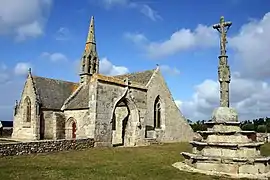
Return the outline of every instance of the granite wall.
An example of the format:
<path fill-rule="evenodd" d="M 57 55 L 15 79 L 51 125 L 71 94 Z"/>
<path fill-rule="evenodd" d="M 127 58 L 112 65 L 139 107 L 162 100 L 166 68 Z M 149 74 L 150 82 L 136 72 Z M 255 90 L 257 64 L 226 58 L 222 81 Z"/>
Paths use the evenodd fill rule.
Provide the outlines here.
<path fill-rule="evenodd" d="M 6 143 L 0 144 L 0 157 L 9 156 L 14 156 L 32 154 L 36 154 L 54 152 L 72 150 L 78 150 L 90 148 L 94 147 L 94 140 L 92 139 L 86 138 L 88 139 L 65 140 L 50 140 L 42 141 L 24 142 Z"/>
<path fill-rule="evenodd" d="M 147 111 L 145 120 L 145 124 L 147 127 L 147 137 L 151 138 L 155 138 L 159 141 L 164 142 L 184 142 L 193 140 L 194 133 L 191 127 L 182 113 L 176 105 L 169 89 L 160 71 L 158 69 L 153 75 L 148 85 L 147 84 L 148 89 L 147 94 Z M 154 107 L 155 101 L 159 96 L 161 105 L 161 128 L 154 128 Z"/>
<path fill-rule="evenodd" d="M 39 115 L 37 115 L 37 106 L 36 101 L 37 97 L 36 96 L 32 78 L 28 75 L 21 97 L 21 99 L 19 102 L 18 106 L 17 111 L 13 118 L 13 129 L 12 138 L 16 139 L 35 140 L 40 139 L 39 134 L 40 136 L 39 129 L 39 121 L 36 120 L 39 119 Z M 26 122 L 26 103 L 25 101 L 28 97 L 31 103 L 31 122 Z"/>

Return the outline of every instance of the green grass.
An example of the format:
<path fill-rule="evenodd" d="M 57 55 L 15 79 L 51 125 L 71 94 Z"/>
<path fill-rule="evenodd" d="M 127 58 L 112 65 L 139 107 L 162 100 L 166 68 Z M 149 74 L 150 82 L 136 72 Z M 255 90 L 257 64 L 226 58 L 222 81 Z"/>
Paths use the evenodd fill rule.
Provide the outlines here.
<path fill-rule="evenodd" d="M 64 180 L 78 180 L 82 179 L 105 180 L 168 180 L 198 180 L 196 179 L 205 180 L 217 179 L 224 180 L 229 178 L 223 178 L 207 176 L 199 174 L 183 172 L 171 166 L 175 162 L 184 160 L 179 153 L 183 151 L 190 151 L 191 147 L 186 143 L 175 143 L 177 144 L 154 145 L 146 147 L 126 148 L 97 148 L 80 151 L 73 151 L 50 154 L 34 155 L 15 157 L 6 157 L 0 159 L 0 180 L 7 180 L 11 179 L 22 180 L 43 180 L 47 179 Z M 270 143 L 262 147 L 264 155 L 270 155 Z"/>

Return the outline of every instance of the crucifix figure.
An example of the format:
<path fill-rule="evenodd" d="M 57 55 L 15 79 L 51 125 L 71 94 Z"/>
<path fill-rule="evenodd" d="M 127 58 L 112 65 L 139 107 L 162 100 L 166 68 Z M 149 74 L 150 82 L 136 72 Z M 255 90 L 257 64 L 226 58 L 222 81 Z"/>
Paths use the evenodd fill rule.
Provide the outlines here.
<path fill-rule="evenodd" d="M 220 34 L 220 51 L 219 62 L 218 73 L 220 85 L 220 106 L 223 107 L 229 107 L 229 92 L 230 74 L 230 69 L 228 64 L 227 61 L 228 56 L 226 54 L 226 46 L 227 40 L 226 38 L 228 29 L 229 29 L 232 24 L 231 22 L 225 22 L 223 15 L 220 19 L 220 23 L 218 24 L 213 25 L 213 28 L 217 30 Z"/>

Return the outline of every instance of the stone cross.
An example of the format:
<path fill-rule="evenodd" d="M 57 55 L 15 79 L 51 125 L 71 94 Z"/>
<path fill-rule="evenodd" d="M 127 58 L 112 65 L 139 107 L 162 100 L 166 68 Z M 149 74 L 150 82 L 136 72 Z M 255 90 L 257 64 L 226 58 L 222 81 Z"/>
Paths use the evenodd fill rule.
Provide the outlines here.
<path fill-rule="evenodd" d="M 230 74 L 230 69 L 228 64 L 227 61 L 228 56 L 226 54 L 226 46 L 227 40 L 226 38 L 228 29 L 229 29 L 232 24 L 231 22 L 225 22 L 223 15 L 220 19 L 220 20 L 219 24 L 217 24 L 213 25 L 213 28 L 217 30 L 220 34 L 220 53 L 219 60 L 218 73 L 220 85 L 220 106 L 223 107 L 229 107 L 229 92 Z"/>

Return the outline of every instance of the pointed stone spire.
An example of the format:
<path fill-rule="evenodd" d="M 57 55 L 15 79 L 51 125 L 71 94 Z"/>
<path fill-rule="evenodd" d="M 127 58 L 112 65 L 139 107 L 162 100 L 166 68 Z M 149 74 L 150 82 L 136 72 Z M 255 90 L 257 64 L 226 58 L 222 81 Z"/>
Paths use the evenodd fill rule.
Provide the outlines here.
<path fill-rule="evenodd" d="M 85 46 L 85 49 L 83 55 L 81 59 L 81 70 L 80 75 L 81 83 L 84 83 L 89 81 L 94 73 L 99 73 L 99 60 L 98 55 L 96 49 L 95 29 L 94 20 L 94 16 L 92 16 L 91 19 L 89 29 Z"/>
<path fill-rule="evenodd" d="M 85 47 L 85 51 L 89 51 L 94 50 L 95 52 L 96 48 L 95 45 L 96 47 L 95 32 L 94 17 L 93 15 L 91 18 L 89 29 L 86 43 Z"/>

